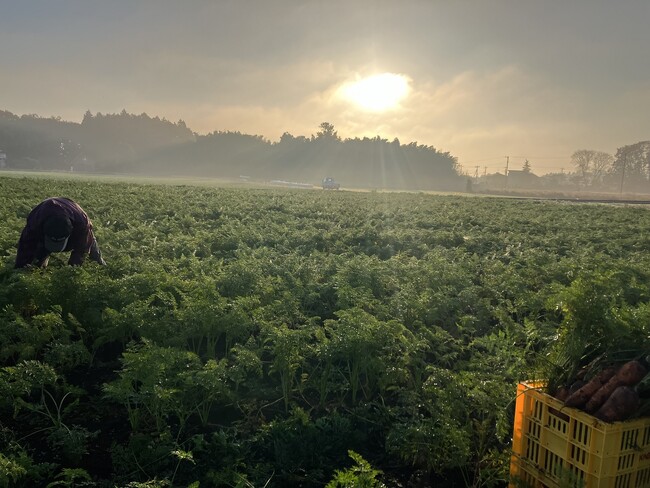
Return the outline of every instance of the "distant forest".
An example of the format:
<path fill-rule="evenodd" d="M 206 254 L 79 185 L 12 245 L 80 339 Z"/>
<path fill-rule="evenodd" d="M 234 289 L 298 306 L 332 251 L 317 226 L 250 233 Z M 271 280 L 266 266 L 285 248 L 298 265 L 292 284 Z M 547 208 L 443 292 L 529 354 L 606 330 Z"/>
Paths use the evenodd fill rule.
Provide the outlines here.
<path fill-rule="evenodd" d="M 555 192 L 650 193 L 650 140 L 619 147 L 615 155 L 587 149 L 575 150 L 566 165 L 574 170 L 538 176 L 534 173 L 535 162 L 525 161 L 522 168 L 509 167 L 508 174 L 469 175 L 463 172 L 455 157 L 434 147 L 413 142 L 403 144 L 397 139 L 390 141 L 381 137 L 342 139 L 331 123 L 321 122 L 315 134 L 294 136 L 286 131 L 276 143 L 257 135 L 243 134 L 237 131 L 216 131 L 206 135 L 195 134 L 181 119 L 175 123 L 145 114 L 135 115 L 123 111 L 118 114 L 85 113 L 81 123 L 67 122 L 58 117 L 45 118 L 37 115 L 16 115 L 7 111 L 0 111 L 0 169 L 72 171 L 89 173 L 228 178 L 255 181 L 275 181 L 319 185 L 324 177 L 332 177 L 345 188 L 424 190 L 443 190 L 494 193 L 539 190 Z"/>
<path fill-rule="evenodd" d="M 0 110 L 0 150 L 6 154 L 5 167 L 11 169 L 73 171 L 77 172 L 134 174 L 158 176 L 193 176 L 227 178 L 242 178 L 267 181 L 278 180 L 318 185 L 326 175 L 333 177 L 344 187 L 431 190 L 460 190 L 465 188 L 466 179 L 458 174 L 456 158 L 431 146 L 414 143 L 403 144 L 397 139 L 389 141 L 380 137 L 345 139 L 339 137 L 333 125 L 327 122 L 321 123 L 316 134 L 308 137 L 284 133 L 278 142 L 272 142 L 261 136 L 228 131 L 216 131 L 207 135 L 196 134 L 181 120 L 175 123 L 145 114 L 135 115 L 123 111 L 117 114 L 86 113 L 81 123 L 68 122 L 57 118 L 44 118 L 37 115 L 17 115 Z"/>

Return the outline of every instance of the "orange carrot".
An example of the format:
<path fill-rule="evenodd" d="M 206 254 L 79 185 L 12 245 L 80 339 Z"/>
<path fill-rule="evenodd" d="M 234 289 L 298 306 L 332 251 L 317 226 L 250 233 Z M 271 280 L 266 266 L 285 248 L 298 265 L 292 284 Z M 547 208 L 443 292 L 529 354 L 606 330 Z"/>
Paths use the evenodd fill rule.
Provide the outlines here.
<path fill-rule="evenodd" d="M 569 393 L 572 394 L 586 384 L 586 382 L 580 379 L 578 379 L 571 384 L 569 388 Z"/>
<path fill-rule="evenodd" d="M 608 382 L 595 392 L 585 405 L 585 411 L 589 413 L 595 413 L 604 404 L 617 388 L 621 386 L 633 386 L 642 380 L 647 373 L 646 369 L 639 361 L 633 360 L 622 365 L 614 376 L 608 380 Z"/>
<path fill-rule="evenodd" d="M 640 404 L 639 396 L 635 389 L 629 386 L 619 386 L 596 413 L 596 417 L 606 422 L 622 421 L 628 418 L 639 408 Z"/>
<path fill-rule="evenodd" d="M 615 374 L 616 370 L 613 368 L 606 368 L 600 372 L 583 386 L 569 396 L 564 403 L 567 406 L 577 408 L 583 407 L 595 392 L 600 388 Z"/>
<path fill-rule="evenodd" d="M 568 397 L 570 394 L 569 390 L 570 389 L 565 386 L 560 386 L 556 391 L 554 397 L 559 400 L 561 401 L 565 401 Z"/>

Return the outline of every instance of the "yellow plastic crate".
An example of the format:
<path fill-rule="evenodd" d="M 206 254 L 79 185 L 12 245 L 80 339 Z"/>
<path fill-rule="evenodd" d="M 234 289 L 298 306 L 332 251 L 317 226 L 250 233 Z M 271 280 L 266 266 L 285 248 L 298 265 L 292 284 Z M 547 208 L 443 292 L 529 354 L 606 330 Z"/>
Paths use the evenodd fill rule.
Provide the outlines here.
<path fill-rule="evenodd" d="M 560 488 L 573 487 L 596 488 L 650 488 L 650 417 L 625 422 L 605 423 L 582 411 L 564 406 L 562 402 L 541 391 L 543 382 L 523 382 L 518 385 L 513 436 L 513 445 L 510 470 L 510 488 Z"/>

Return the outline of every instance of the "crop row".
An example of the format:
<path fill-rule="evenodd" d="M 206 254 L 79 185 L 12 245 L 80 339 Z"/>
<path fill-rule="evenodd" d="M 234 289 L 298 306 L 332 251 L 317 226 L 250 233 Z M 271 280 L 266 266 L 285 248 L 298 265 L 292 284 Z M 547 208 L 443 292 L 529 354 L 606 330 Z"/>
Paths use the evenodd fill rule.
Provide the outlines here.
<path fill-rule="evenodd" d="M 386 484 L 445 479 L 446 486 L 504 486 L 507 472 L 515 384 L 520 380 L 550 374 L 558 366 L 557 339 L 571 335 L 574 347 L 603 355 L 612 332 L 628 331 L 624 339 L 649 337 L 650 212 L 645 208 L 404 193 L 393 194 L 173 186 L 3 177 L 0 186 L 5 201 L 0 211 L 0 447 L 0 480 L 11 480 L 13 486 L 36 486 L 77 477 L 94 486 L 186 486 L 198 481 L 204 486 L 321 486 L 350 464 L 349 450 L 379 469 Z M 13 270 L 15 246 L 28 211 L 46 196 L 67 196 L 79 202 L 89 214 L 108 266 L 67 267 L 63 257 L 55 256 L 46 270 Z"/>

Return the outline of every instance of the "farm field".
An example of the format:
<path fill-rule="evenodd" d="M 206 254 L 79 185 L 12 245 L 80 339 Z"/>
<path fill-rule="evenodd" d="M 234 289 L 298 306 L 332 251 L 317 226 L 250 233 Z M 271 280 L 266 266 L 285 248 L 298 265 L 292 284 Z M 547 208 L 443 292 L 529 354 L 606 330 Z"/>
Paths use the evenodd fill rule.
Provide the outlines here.
<path fill-rule="evenodd" d="M 650 209 L 643 207 L 425 194 L 303 190 L 35 177 L 0 177 L 0 486 L 162 486 L 305 487 L 344 486 L 342 479 L 366 480 L 366 486 L 506 487 L 516 386 L 520 380 L 544 378 L 565 366 L 557 345 L 568 342 L 591 358 L 609 352 L 608 346 L 634 338 L 639 349 L 650 347 Z M 47 196 L 72 197 L 89 213 L 107 265 L 66 266 L 67 255 L 53 255 L 46 270 L 13 270 L 17 241 L 30 209 Z"/>

